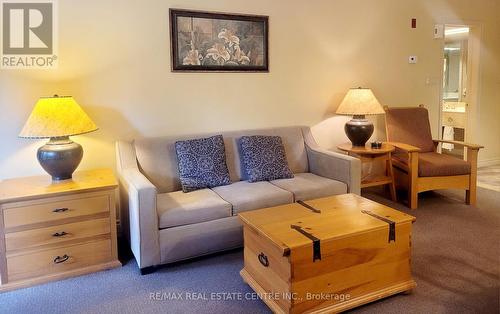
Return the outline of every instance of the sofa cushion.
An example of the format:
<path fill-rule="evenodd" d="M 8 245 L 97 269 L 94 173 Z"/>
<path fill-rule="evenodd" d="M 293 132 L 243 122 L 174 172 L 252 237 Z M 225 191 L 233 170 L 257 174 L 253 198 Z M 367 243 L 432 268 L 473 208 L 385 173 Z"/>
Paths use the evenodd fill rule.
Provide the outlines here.
<path fill-rule="evenodd" d="M 175 148 L 175 141 L 212 136 L 221 132 L 213 133 L 180 135 L 152 138 L 141 138 L 135 139 L 133 147 L 136 154 L 137 163 L 141 171 L 157 188 L 159 193 L 163 193 L 177 191 L 182 189 L 179 178 L 178 163 Z M 258 135 L 272 135 L 281 137 L 284 145 L 289 166 L 293 173 L 297 173 L 308 172 L 308 162 L 302 129 L 309 129 L 306 127 L 285 127 L 264 129 L 231 131 L 222 133 L 225 146 L 226 161 L 230 176 L 232 182 L 239 182 L 243 177 L 241 168 L 240 155 L 238 149 L 239 140 L 241 136 Z"/>
<path fill-rule="evenodd" d="M 157 212 L 159 220 L 159 228 L 161 229 L 178 226 L 203 222 L 231 216 L 231 205 L 210 189 L 200 189 L 186 194 L 181 191 L 166 193 L 157 195 Z"/>
<path fill-rule="evenodd" d="M 212 137 L 180 141 L 175 142 L 175 147 L 178 161 L 180 181 L 184 192 L 190 192 L 198 189 L 209 188 L 223 185 L 230 184 L 230 179 L 225 157 L 224 141 L 221 134 Z"/>
<path fill-rule="evenodd" d="M 264 181 L 251 183 L 246 181 L 240 181 L 229 185 L 213 188 L 214 191 L 226 201 L 232 204 L 232 214 L 235 215 L 241 212 L 285 204 L 293 202 L 293 194 L 278 187 L 268 182 L 264 182 Z"/>
<path fill-rule="evenodd" d="M 323 177 L 310 173 L 299 173 L 294 175 L 294 178 L 286 179 L 282 179 L 271 181 L 272 184 L 290 192 L 293 193 L 295 201 L 301 200 L 303 201 L 318 198 L 347 193 L 347 186 L 345 183 Z"/>
<path fill-rule="evenodd" d="M 242 166 L 245 172 L 245 179 L 251 182 L 276 180 L 277 179 L 292 178 L 293 174 L 288 165 L 284 148 L 281 137 L 277 136 L 242 136 L 240 140 L 241 156 L 241 160 Z"/>
<path fill-rule="evenodd" d="M 449 155 L 431 152 L 429 153 L 418 153 L 418 173 L 419 177 L 448 176 L 463 175 L 470 174 L 471 168 L 470 163 L 458 158 Z M 407 166 L 407 154 L 394 154 L 392 158 Z"/>

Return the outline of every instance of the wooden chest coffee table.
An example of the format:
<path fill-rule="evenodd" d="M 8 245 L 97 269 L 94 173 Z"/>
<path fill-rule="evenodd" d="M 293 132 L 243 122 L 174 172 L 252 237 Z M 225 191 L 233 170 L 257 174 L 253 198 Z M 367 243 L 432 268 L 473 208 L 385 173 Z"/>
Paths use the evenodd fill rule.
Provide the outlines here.
<path fill-rule="evenodd" d="M 275 313 L 327 313 L 343 311 L 393 294 L 411 291 L 416 285 L 411 275 L 411 230 L 414 217 L 353 194 L 346 194 L 303 202 L 245 212 L 239 215 L 244 227 L 244 268 L 240 273 L 243 278 Z"/>

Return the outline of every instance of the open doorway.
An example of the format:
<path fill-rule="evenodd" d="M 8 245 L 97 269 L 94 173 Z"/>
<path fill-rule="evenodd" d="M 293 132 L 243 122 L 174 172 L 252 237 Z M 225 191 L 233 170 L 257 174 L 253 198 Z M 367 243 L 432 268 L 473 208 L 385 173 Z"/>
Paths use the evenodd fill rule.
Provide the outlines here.
<path fill-rule="evenodd" d="M 446 140 L 465 141 L 468 131 L 468 117 L 469 113 L 468 92 L 469 87 L 468 80 L 470 76 L 468 57 L 469 55 L 469 36 L 470 28 L 465 25 L 445 25 L 445 39 L 443 53 L 443 88 L 441 106 L 441 129 L 442 139 Z M 446 143 L 441 146 L 442 153 L 453 155 L 462 158 L 464 154 L 463 148 L 455 145 Z"/>
<path fill-rule="evenodd" d="M 479 113 L 480 67 L 480 56 L 482 24 L 474 22 L 467 22 L 463 24 L 444 24 L 444 30 L 442 76 L 442 92 L 440 93 L 439 130 L 440 139 L 470 142 L 477 142 L 476 135 L 476 130 Z M 441 147 L 442 153 L 449 154 L 463 158 L 466 153 L 463 147 L 451 144 L 446 144 Z"/>

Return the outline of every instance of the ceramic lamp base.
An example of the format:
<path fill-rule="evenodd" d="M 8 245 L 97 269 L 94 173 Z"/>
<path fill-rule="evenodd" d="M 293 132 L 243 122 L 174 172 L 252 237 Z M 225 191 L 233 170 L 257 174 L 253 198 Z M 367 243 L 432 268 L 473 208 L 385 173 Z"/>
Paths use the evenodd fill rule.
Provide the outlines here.
<path fill-rule="evenodd" d="M 364 115 L 355 115 L 351 120 L 346 123 L 344 128 L 347 136 L 352 143 L 353 146 L 362 146 L 364 147 L 366 143 L 369 139 L 373 133 L 374 129 L 373 123 L 366 119 Z"/>
<path fill-rule="evenodd" d="M 73 173 L 81 162 L 83 155 L 83 150 L 81 145 L 70 140 L 69 137 L 64 137 L 60 138 L 52 138 L 43 146 L 38 149 L 37 156 L 39 162 L 43 169 L 52 176 L 52 180 L 57 181 L 71 179 Z"/>

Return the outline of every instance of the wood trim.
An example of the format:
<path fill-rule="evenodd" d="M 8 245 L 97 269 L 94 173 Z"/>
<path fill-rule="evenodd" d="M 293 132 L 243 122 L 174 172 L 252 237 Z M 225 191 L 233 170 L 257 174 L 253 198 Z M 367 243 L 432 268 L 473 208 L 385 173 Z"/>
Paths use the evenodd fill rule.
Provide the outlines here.
<path fill-rule="evenodd" d="M 362 164 L 367 163 L 373 163 L 379 161 L 384 162 L 386 168 L 385 169 L 386 175 L 381 175 L 371 174 L 363 175 L 363 166 L 361 170 L 362 175 L 360 188 L 364 188 L 383 185 L 389 185 L 392 200 L 396 201 L 396 196 L 394 184 L 394 178 L 392 170 L 392 165 L 390 172 L 388 166 L 391 162 L 391 154 L 395 149 L 395 147 L 387 143 L 384 142 L 381 149 L 372 149 L 369 147 L 354 147 L 349 143 L 345 143 L 337 146 L 338 149 L 347 153 L 348 155 L 359 159 Z"/>
<path fill-rule="evenodd" d="M 411 292 L 416 286 L 416 282 L 413 280 L 409 280 L 404 282 L 389 286 L 386 288 L 343 302 L 339 304 L 335 304 L 319 309 L 307 312 L 311 314 L 319 314 L 336 313 L 341 312 L 366 304 L 398 293 Z M 266 295 L 267 291 L 259 285 L 245 269 L 240 271 L 240 275 L 247 284 L 259 295 Z M 287 313 L 275 301 L 270 298 L 263 298 L 262 301 L 275 313 L 283 314 Z"/>
<path fill-rule="evenodd" d="M 386 174 L 392 179 L 390 184 L 389 187 L 392 201 L 397 202 L 397 197 L 395 185 L 395 179 L 393 167 L 392 162 L 392 157 L 390 152 L 389 155 L 389 156 L 386 162 Z"/>
<path fill-rule="evenodd" d="M 96 197 L 91 197 L 72 200 L 60 201 L 52 201 L 20 207 L 4 209 L 4 224 L 6 229 L 20 228 L 31 225 L 49 225 L 60 224 L 61 220 L 93 215 L 101 213 L 105 213 L 109 216 L 109 194 Z M 56 211 L 62 209 L 65 211 Z"/>
<path fill-rule="evenodd" d="M 418 152 L 422 151 L 418 147 L 403 143 L 397 142 L 386 142 L 386 143 L 391 145 L 408 153 L 413 152 Z"/>
<path fill-rule="evenodd" d="M 417 181 L 418 175 L 418 152 L 414 151 L 409 153 L 408 182 L 409 186 L 408 189 L 408 193 L 409 207 L 412 209 L 416 209 L 418 205 L 418 185 Z"/>
<path fill-rule="evenodd" d="M 416 287 L 416 283 L 414 280 L 410 280 L 394 285 L 388 287 L 369 294 L 364 295 L 360 297 L 351 299 L 342 303 L 333 305 L 316 311 L 310 312 L 312 314 L 318 314 L 337 313 L 345 311 L 368 303 L 393 295 L 400 293 L 410 292 Z"/>
<path fill-rule="evenodd" d="M 469 189 L 469 175 L 461 175 L 459 176 L 451 176 L 429 177 L 419 177 L 417 186 L 418 192 L 422 192 L 431 190 L 442 189 Z"/>
<path fill-rule="evenodd" d="M 484 148 L 485 147 L 477 144 L 468 143 L 459 141 L 446 140 L 436 139 L 438 140 L 433 140 L 433 142 L 438 143 L 447 143 L 462 146 L 466 147 L 469 149 L 478 150 L 482 148 Z"/>
<path fill-rule="evenodd" d="M 109 197 L 110 219 L 109 219 L 111 234 L 111 245 L 112 259 L 116 260 L 118 259 L 117 238 L 117 234 L 116 213 L 117 208 L 116 199 L 116 190 L 114 190 L 113 193 L 110 193 Z"/>
<path fill-rule="evenodd" d="M 117 244 L 116 215 L 116 202 L 117 182 L 111 170 L 106 169 L 80 172 L 75 173 L 73 180 L 67 180 L 55 183 L 50 181 L 50 177 L 42 176 L 3 180 L 0 184 L 0 291 L 6 291 L 49 281 L 57 280 L 110 268 L 119 267 Z M 86 227 L 93 228 L 89 223 L 95 219 L 105 219 L 105 224 L 99 226 L 110 230 L 100 230 L 98 234 L 87 233 L 78 238 L 69 238 L 60 241 L 48 242 L 41 239 L 40 243 L 27 241 L 28 246 L 22 249 L 12 249 L 6 253 L 6 233 L 22 232 L 30 229 L 29 235 L 36 237 L 38 229 L 47 228 L 47 232 L 62 228 L 65 224 L 85 222 Z M 38 260 L 28 257 L 33 256 L 42 256 L 65 248 L 74 250 L 75 262 L 80 264 L 65 263 L 65 267 L 60 267 L 58 273 L 47 274 L 43 269 L 35 270 L 28 267 L 35 267 Z M 31 217 L 30 213 L 46 212 L 52 203 L 56 206 L 68 204 L 73 205 L 75 209 L 82 209 L 82 215 L 63 215 L 57 219 L 49 215 L 38 215 L 40 219 L 24 220 L 15 213 L 24 213 L 27 218 Z M 84 248 L 89 252 L 89 246 L 96 242 L 101 242 L 99 250 L 101 254 L 101 258 L 92 258 L 91 254 L 83 252 L 78 253 L 79 248 Z M 19 223 L 14 223 L 11 228 L 5 229 L 5 218 L 6 210 L 10 211 L 16 218 Z M 13 265 L 14 281 L 9 278 L 9 269 L 8 258 Z M 27 265 L 25 274 L 20 265 L 21 261 Z M 69 213 L 68 210 L 61 213 Z"/>
<path fill-rule="evenodd" d="M 477 182 L 477 166 L 478 150 L 473 148 L 468 147 L 466 157 L 468 162 L 470 162 L 471 168 L 471 172 L 469 178 L 469 188 L 466 192 L 466 203 L 470 205 L 474 205 L 476 204 Z"/>
<path fill-rule="evenodd" d="M 90 243 L 102 240 L 111 240 L 109 232 L 108 234 L 104 234 L 88 237 L 81 239 L 70 240 L 66 242 L 55 244 L 57 243 L 35 247 L 18 250 L 7 251 L 6 255 L 8 258 L 12 257 L 17 256 L 35 253 L 57 248 L 70 247 L 77 245 Z"/>
<path fill-rule="evenodd" d="M 91 220 L 110 217 L 110 212 L 102 212 L 100 213 L 66 218 L 49 222 L 43 222 L 32 224 L 13 227 L 5 228 L 5 233 L 9 233 L 25 231 L 34 229 L 43 228 L 60 225 L 79 222 L 86 220 Z"/>
<path fill-rule="evenodd" d="M 82 275 L 115 268 L 121 267 L 121 263 L 117 260 L 114 260 L 109 262 L 90 266 L 78 269 L 55 274 L 48 275 L 31 279 L 29 279 L 0 285 L 0 292 L 4 292 L 27 287 L 43 283 L 60 280 Z"/>
<path fill-rule="evenodd" d="M 38 198 L 18 201 L 13 201 L 3 204 L 2 203 L 3 208 L 8 209 L 20 207 L 24 207 L 29 206 L 55 202 L 70 201 L 89 198 L 109 195 L 110 191 L 113 191 L 117 188 L 112 188 L 108 189 L 88 192 L 86 191 L 80 191 L 74 194 L 69 195 L 55 196 L 49 195 L 39 196 Z"/>
<path fill-rule="evenodd" d="M 107 262 L 112 260 L 110 248 L 110 238 L 101 240 L 69 245 L 59 246 L 54 248 L 32 252 L 19 254 L 7 254 L 8 278 L 10 282 L 19 281 L 44 276 L 50 274 L 55 274 L 88 266 Z M 56 256 L 58 258 L 65 257 L 57 264 L 55 260 Z"/>
<path fill-rule="evenodd" d="M 387 160 L 390 153 L 391 152 L 386 152 L 386 153 L 379 155 L 372 155 L 364 154 L 362 155 L 354 153 L 349 153 L 349 155 L 358 158 L 363 163 L 370 163 L 378 161 L 383 161 Z"/>
<path fill-rule="evenodd" d="M 3 207 L 4 206 L 0 205 L 0 290 L 2 286 L 2 285 L 8 282 L 7 271 L 7 263 L 6 256 L 5 231 L 3 219 Z"/>
<path fill-rule="evenodd" d="M 382 143 L 382 147 L 380 148 L 371 148 L 370 146 L 366 145 L 364 147 L 354 146 L 350 143 L 344 143 L 337 146 L 338 149 L 349 153 L 353 153 L 357 155 L 366 155 L 368 156 L 373 155 L 371 156 L 380 155 L 384 155 L 390 152 L 394 151 L 395 147 L 387 143 Z"/>
<path fill-rule="evenodd" d="M 7 179 L 0 182 L 0 204 L 5 203 L 18 202 L 37 199 L 67 195 L 73 196 L 80 193 L 87 193 L 95 191 L 114 190 L 118 185 L 113 173 L 110 169 L 100 169 L 94 170 L 74 172 L 73 179 L 52 183 L 50 176 L 37 176 L 12 179 Z"/>
<path fill-rule="evenodd" d="M 248 284 L 258 295 L 262 295 L 265 296 L 268 292 L 255 280 L 253 278 L 244 268 L 240 272 L 240 276 L 243 278 L 244 282 Z M 260 299 L 271 309 L 273 313 L 278 314 L 286 314 L 286 313 L 273 299 L 268 297 L 263 297 L 265 298 Z"/>
<path fill-rule="evenodd" d="M 383 176 L 369 176 L 363 179 L 361 184 L 361 188 L 384 185 L 388 185 L 393 183 L 393 180 L 391 176 L 387 176 L 381 175 Z"/>
<path fill-rule="evenodd" d="M 61 246 L 71 241 L 75 241 L 79 242 L 85 239 L 101 235 L 110 234 L 109 222 L 109 218 L 105 217 L 100 219 L 79 221 L 74 223 L 41 228 L 18 232 L 5 234 L 5 239 L 6 249 L 8 253 L 18 251 L 27 250 L 39 247 L 46 247 L 50 245 Z M 54 235 L 57 233 L 62 234 L 64 231 L 64 235 L 58 236 Z"/>

